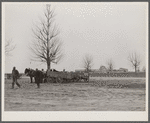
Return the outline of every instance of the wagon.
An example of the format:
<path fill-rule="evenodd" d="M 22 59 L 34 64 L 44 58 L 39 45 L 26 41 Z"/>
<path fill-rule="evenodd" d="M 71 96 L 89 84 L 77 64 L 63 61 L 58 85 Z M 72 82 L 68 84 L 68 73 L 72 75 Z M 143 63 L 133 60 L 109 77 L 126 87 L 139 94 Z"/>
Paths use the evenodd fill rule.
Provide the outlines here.
<path fill-rule="evenodd" d="M 88 81 L 88 77 L 87 74 L 84 73 L 84 74 L 72 72 L 60 72 L 52 71 L 48 71 L 47 74 L 47 81 L 49 82 L 56 83 L 54 82 L 58 83 L 67 82 L 71 82 L 76 81 L 77 82 L 81 80 Z"/>
<path fill-rule="evenodd" d="M 60 72 L 51 71 L 47 72 L 47 77 L 48 81 L 47 79 L 48 83 L 49 81 L 58 83 L 67 82 L 73 79 L 73 77 L 71 73 L 65 72 Z"/>

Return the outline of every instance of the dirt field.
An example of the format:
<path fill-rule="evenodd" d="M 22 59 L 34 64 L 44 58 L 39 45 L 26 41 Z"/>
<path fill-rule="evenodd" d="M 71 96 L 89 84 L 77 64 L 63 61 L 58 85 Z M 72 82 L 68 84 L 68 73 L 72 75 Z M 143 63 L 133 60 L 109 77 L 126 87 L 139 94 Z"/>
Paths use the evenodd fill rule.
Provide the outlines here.
<path fill-rule="evenodd" d="M 131 78 L 125 79 L 121 78 L 121 79 L 98 79 L 91 78 L 91 82 L 89 84 L 85 83 L 76 83 L 57 85 L 59 84 L 42 83 L 40 89 L 37 89 L 37 87 L 35 83 L 31 84 L 28 79 L 20 79 L 19 82 L 21 84 L 21 88 L 18 88 L 15 84 L 15 89 L 11 89 L 11 84 L 12 80 L 5 80 L 5 105 L 4 110 L 7 111 L 145 111 L 145 78 L 141 78 L 135 79 Z"/>

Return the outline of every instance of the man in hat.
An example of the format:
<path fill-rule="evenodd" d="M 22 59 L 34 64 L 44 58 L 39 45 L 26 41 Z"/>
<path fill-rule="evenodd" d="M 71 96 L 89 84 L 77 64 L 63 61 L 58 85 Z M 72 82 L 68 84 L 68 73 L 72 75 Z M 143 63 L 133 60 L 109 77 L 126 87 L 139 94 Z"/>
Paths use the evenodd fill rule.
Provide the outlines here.
<path fill-rule="evenodd" d="M 38 88 L 40 88 L 41 76 L 40 72 L 36 67 L 35 76 L 35 83 L 36 83 Z"/>
<path fill-rule="evenodd" d="M 20 89 L 20 85 L 17 81 L 18 77 L 19 77 L 19 74 L 18 69 L 17 71 L 15 67 L 13 67 L 12 73 L 12 77 L 13 81 L 12 84 L 12 88 L 14 88 L 14 84 L 16 83 L 16 84 Z"/>

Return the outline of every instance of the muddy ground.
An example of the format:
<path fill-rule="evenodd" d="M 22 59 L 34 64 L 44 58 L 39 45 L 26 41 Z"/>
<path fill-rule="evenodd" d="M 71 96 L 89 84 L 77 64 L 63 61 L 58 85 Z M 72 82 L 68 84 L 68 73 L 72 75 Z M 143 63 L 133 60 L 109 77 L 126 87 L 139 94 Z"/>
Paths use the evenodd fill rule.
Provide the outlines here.
<path fill-rule="evenodd" d="M 60 84 L 43 83 L 41 84 L 41 88 L 37 90 L 37 87 L 35 83 L 29 83 L 29 79 L 20 79 L 18 80 L 21 85 L 21 88 L 17 88 L 16 84 L 14 89 L 11 89 L 11 84 L 12 80 L 5 80 L 5 92 L 4 97 L 5 101 L 4 110 L 7 111 L 145 111 L 145 100 L 146 96 L 145 87 L 145 78 L 133 79 L 122 78 L 120 79 L 95 79 L 94 81 L 93 77 L 90 82 L 91 83 L 86 83 L 82 82 L 78 83 L 67 83 L 59 85 Z"/>

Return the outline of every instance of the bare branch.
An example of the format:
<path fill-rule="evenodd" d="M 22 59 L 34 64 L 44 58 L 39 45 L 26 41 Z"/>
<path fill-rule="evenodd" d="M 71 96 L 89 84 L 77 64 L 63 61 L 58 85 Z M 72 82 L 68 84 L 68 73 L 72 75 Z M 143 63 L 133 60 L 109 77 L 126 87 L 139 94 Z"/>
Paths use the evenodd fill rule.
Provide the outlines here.
<path fill-rule="evenodd" d="M 11 40 L 7 40 L 5 44 L 5 53 L 6 55 L 10 55 L 10 54 L 16 47 L 16 45 L 12 43 L 14 42 Z"/>
<path fill-rule="evenodd" d="M 106 63 L 107 64 L 107 68 L 109 71 L 113 71 L 114 67 L 114 63 L 112 59 L 108 59 Z"/>
<path fill-rule="evenodd" d="M 135 70 L 136 73 L 137 71 L 138 66 L 139 67 L 141 62 L 140 57 L 135 51 L 134 53 L 130 53 L 128 57 L 128 59 L 132 66 Z"/>
<path fill-rule="evenodd" d="M 32 29 L 35 39 L 36 39 L 30 47 L 34 55 L 34 59 L 38 59 L 38 61 L 45 62 L 47 63 L 47 69 L 50 69 L 51 63 L 57 63 L 61 60 L 63 56 L 62 51 L 62 44 L 58 38 L 59 32 L 58 28 L 54 25 L 54 11 L 51 7 L 51 5 L 47 4 L 46 7 L 44 14 L 44 17 L 39 24 L 34 26 L 34 29 Z"/>
<path fill-rule="evenodd" d="M 86 54 L 83 59 L 83 66 L 85 70 L 85 71 L 90 72 L 93 65 L 93 57 L 91 55 L 87 54 Z"/>

